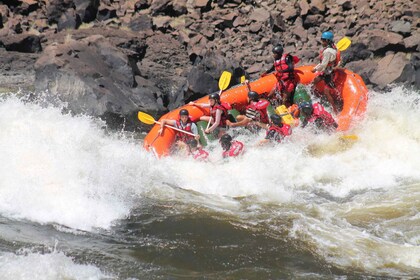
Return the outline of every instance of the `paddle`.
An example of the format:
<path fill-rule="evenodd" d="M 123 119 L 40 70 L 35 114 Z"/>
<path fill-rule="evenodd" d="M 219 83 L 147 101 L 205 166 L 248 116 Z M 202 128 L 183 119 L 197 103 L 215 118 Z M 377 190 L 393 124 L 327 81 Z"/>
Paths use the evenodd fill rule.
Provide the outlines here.
<path fill-rule="evenodd" d="M 138 119 L 142 122 L 146 124 L 152 124 L 157 123 L 155 124 L 160 124 L 160 122 L 155 120 L 152 116 L 146 113 L 142 112 L 138 112 Z M 173 126 L 169 125 L 164 125 L 167 127 L 180 132 L 183 133 L 196 137 L 197 135 L 194 134 L 181 129 L 179 129 Z"/>
<path fill-rule="evenodd" d="M 229 86 L 231 79 L 232 75 L 231 73 L 227 71 L 223 71 L 223 72 L 219 80 L 219 84 L 218 82 L 220 92 L 219 93 L 220 96 L 224 90 Z"/>
<path fill-rule="evenodd" d="M 351 44 L 351 40 L 347 37 L 345 37 L 343 38 L 337 42 L 336 47 L 341 51 L 345 51 Z"/>
<path fill-rule="evenodd" d="M 231 79 L 232 75 L 231 73 L 227 71 L 223 71 L 223 72 L 220 78 L 219 79 L 219 84 L 218 82 L 219 90 L 219 96 L 221 96 L 223 91 L 229 86 Z M 210 116 L 210 119 L 206 128 L 206 130 L 209 129 L 212 118 Z"/>

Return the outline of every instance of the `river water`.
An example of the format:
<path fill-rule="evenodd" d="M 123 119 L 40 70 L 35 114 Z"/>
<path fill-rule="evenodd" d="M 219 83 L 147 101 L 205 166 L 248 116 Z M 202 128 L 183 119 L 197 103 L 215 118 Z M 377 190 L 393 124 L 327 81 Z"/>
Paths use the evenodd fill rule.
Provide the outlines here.
<path fill-rule="evenodd" d="M 245 142 L 247 151 L 242 158 L 220 163 L 220 147 L 211 153 L 212 163 L 199 163 L 180 157 L 157 159 L 143 150 L 138 136 L 116 131 L 108 131 L 102 121 L 85 116 L 72 116 L 53 106 L 43 106 L 11 97 L 2 97 L 0 106 L 0 279 L 333 279 L 414 279 L 420 275 L 420 93 L 397 87 L 388 93 L 370 92 L 370 100 L 366 117 L 352 133 L 358 136 L 358 141 L 339 142 L 336 135 L 315 134 L 309 130 L 295 129 L 288 141 L 275 147 L 256 148 L 259 137 L 242 135 L 238 138 Z"/>

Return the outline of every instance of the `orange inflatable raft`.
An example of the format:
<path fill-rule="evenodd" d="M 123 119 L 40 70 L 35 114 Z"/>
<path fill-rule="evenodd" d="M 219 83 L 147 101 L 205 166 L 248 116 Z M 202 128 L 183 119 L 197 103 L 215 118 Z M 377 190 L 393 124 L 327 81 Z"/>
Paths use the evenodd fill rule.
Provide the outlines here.
<path fill-rule="evenodd" d="M 336 119 L 338 124 L 337 131 L 347 131 L 353 127 L 365 114 L 368 98 L 367 94 L 368 90 L 362 78 L 357 74 L 345 69 L 337 69 L 334 81 L 337 89 L 341 94 L 343 101 L 343 108 Z M 171 129 L 165 129 L 163 136 L 158 136 L 158 131 L 161 125 L 154 125 L 144 140 L 144 146 L 147 150 L 151 150 L 159 157 L 169 155 L 171 146 L 174 141 L 176 132 Z M 221 101 L 239 106 L 245 106 L 247 102 L 247 95 L 248 91 L 246 85 L 239 85 L 224 91 L 221 96 Z M 193 121 L 198 121 L 201 116 L 205 115 L 209 115 L 209 110 L 197 106 L 185 105 L 170 112 L 162 116 L 161 119 L 169 119 L 178 120 L 180 109 L 187 109 Z M 261 94 L 269 92 L 274 87 L 277 80 L 273 73 L 257 80 L 250 82 L 251 89 Z M 306 85 L 310 84 L 316 76 L 311 71 L 314 66 L 303 66 L 295 68 L 296 75 L 300 83 Z M 196 103 L 203 103 L 208 104 L 208 95 L 197 100 Z M 319 90 L 322 90 L 323 83 L 320 83 Z"/>

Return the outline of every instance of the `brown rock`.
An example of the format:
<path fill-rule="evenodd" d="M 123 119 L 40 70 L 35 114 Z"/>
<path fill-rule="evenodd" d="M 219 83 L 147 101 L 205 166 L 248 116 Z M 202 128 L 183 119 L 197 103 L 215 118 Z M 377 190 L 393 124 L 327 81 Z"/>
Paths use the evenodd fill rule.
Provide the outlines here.
<path fill-rule="evenodd" d="M 253 33 L 257 33 L 261 30 L 262 26 L 262 23 L 260 22 L 255 22 L 251 24 L 250 23 L 249 30 L 249 31 Z"/>
<path fill-rule="evenodd" d="M 243 17 L 239 16 L 237 17 L 236 17 L 232 24 L 233 26 L 234 27 L 243 26 L 247 23 L 246 22 Z"/>
<path fill-rule="evenodd" d="M 301 11 L 300 13 L 303 17 L 303 15 L 307 15 L 310 8 L 309 4 L 308 4 L 307 0 L 304 0 L 299 2 L 299 6 Z"/>
<path fill-rule="evenodd" d="M 416 33 L 411 36 L 404 39 L 404 43 L 405 47 L 409 49 L 410 48 L 417 47 L 416 50 L 419 51 L 420 51 L 420 33 Z"/>
<path fill-rule="evenodd" d="M 326 7 L 323 0 L 312 0 L 310 4 L 309 4 L 311 12 L 314 14 L 324 13 L 326 9 Z"/>
<path fill-rule="evenodd" d="M 204 8 L 208 6 L 209 5 L 209 1 L 211 0 L 195 0 L 193 4 L 194 7 L 197 8 Z"/>
<path fill-rule="evenodd" d="M 270 14 L 266 9 L 262 8 L 256 8 L 252 13 L 249 18 L 251 20 L 259 22 L 265 22 L 270 18 Z"/>
<path fill-rule="evenodd" d="M 372 51 L 376 51 L 385 47 L 389 45 L 402 44 L 403 42 L 403 36 L 392 32 L 388 32 L 383 30 L 379 30 L 375 29 L 376 30 L 369 30 L 362 34 L 361 42 L 368 46 L 368 48 L 372 50 Z"/>
<path fill-rule="evenodd" d="M 168 27 L 171 20 L 171 17 L 169 16 L 154 16 L 152 22 L 153 20 L 153 25 L 157 27 L 156 28 L 160 29 L 161 28 L 166 28 Z"/>
<path fill-rule="evenodd" d="M 376 70 L 372 75 L 370 81 L 382 88 L 396 81 L 401 75 L 404 68 L 409 62 L 405 54 L 400 52 L 396 54 L 390 54 L 381 59 L 378 63 L 378 66 Z"/>

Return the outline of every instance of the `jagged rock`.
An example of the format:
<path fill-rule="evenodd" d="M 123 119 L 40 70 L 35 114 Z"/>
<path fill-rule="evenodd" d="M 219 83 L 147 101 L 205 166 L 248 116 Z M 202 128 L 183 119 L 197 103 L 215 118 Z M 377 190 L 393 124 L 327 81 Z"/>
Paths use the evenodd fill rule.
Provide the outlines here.
<path fill-rule="evenodd" d="M 90 22 L 96 19 L 96 15 L 97 15 L 100 2 L 99 0 L 73 0 L 76 10 L 77 13 L 80 17 L 83 22 Z"/>
<path fill-rule="evenodd" d="M 307 15 L 310 9 L 310 7 L 307 1 L 308 0 L 304 0 L 299 2 L 299 6 L 301 11 L 300 13 L 302 16 Z"/>
<path fill-rule="evenodd" d="M 142 89 L 133 90 L 136 85 L 132 69 L 128 57 L 115 47 L 101 35 L 94 35 L 81 40 L 69 40 L 65 43 L 49 46 L 35 64 L 36 76 L 35 88 L 40 91 L 48 91 L 52 99 L 57 98 L 68 103 L 68 109 L 77 114 L 81 113 L 109 118 L 119 116 L 124 116 L 134 124 L 135 120 L 135 112 L 140 109 L 157 112 L 159 109 L 152 93 L 146 91 L 140 98 L 139 93 Z"/>
<path fill-rule="evenodd" d="M 359 60 L 350 62 L 345 65 L 346 68 L 360 75 L 362 78 L 366 83 L 370 83 L 370 78 L 377 68 L 378 63 L 373 60 L 369 59 L 365 59 L 363 60 Z"/>
<path fill-rule="evenodd" d="M 401 75 L 404 68 L 409 62 L 409 61 L 404 53 L 400 52 L 395 54 L 390 54 L 381 59 L 378 63 L 378 66 L 375 72 L 371 75 L 370 81 L 381 88 L 385 88 L 388 85 L 396 81 Z"/>
<path fill-rule="evenodd" d="M 360 41 L 366 45 L 367 45 L 370 50 L 375 51 L 382 49 L 389 45 L 403 44 L 403 36 L 399 34 L 391 32 L 387 32 L 383 30 L 379 30 L 375 29 L 377 30 L 368 30 L 361 36 L 363 36 Z"/>
<path fill-rule="evenodd" d="M 82 21 L 80 17 L 76 12 L 74 9 L 70 9 L 63 13 L 58 21 L 57 25 L 57 29 L 58 31 L 72 29 L 76 29 L 81 25 Z"/>
<path fill-rule="evenodd" d="M 323 0 L 312 0 L 310 4 L 309 3 L 310 8 L 310 12 L 311 10 L 312 14 L 315 14 L 324 13 L 326 9 L 326 7 Z"/>
<path fill-rule="evenodd" d="M 117 11 L 115 7 L 104 5 L 102 3 L 98 9 L 97 20 L 102 21 L 109 20 L 107 19 L 115 18 L 117 15 Z"/>
<path fill-rule="evenodd" d="M 410 22 L 400 21 L 394 21 L 390 23 L 390 27 L 392 32 L 403 34 L 403 35 L 408 34 L 411 32 L 411 26 Z"/>
<path fill-rule="evenodd" d="M 46 7 L 47 12 L 46 15 L 48 19 L 49 24 L 57 23 L 63 13 L 69 9 L 73 7 L 73 0 L 51 0 L 47 2 Z"/>
<path fill-rule="evenodd" d="M 416 50 L 419 51 L 420 51 L 420 32 L 418 33 L 416 33 L 409 37 L 404 39 L 404 44 L 407 49 L 408 49 L 412 48 L 417 47 Z"/>
<path fill-rule="evenodd" d="M 25 33 L 27 34 L 23 34 L 11 35 L 0 38 L 1 42 L 8 51 L 13 51 L 27 53 L 35 53 L 40 52 L 42 51 L 42 47 L 40 41 L 40 37 L 35 35 L 29 34 Z"/>
<path fill-rule="evenodd" d="M 259 22 L 266 22 L 270 18 L 270 14 L 266 9 L 262 8 L 256 8 L 252 13 L 249 18 L 251 20 Z"/>

